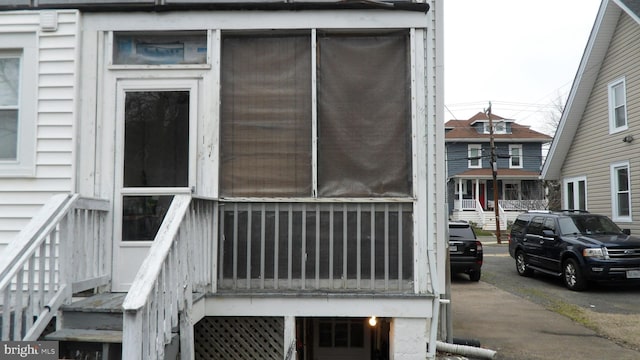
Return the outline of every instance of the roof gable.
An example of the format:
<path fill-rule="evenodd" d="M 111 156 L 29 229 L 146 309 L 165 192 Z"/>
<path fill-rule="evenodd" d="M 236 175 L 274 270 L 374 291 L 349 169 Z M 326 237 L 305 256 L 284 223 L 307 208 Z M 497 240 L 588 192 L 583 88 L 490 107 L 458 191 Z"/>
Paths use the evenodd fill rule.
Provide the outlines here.
<path fill-rule="evenodd" d="M 602 0 L 598 13 L 584 52 L 565 107 L 547 157 L 542 169 L 541 175 L 543 179 L 551 180 L 560 178 L 562 166 L 564 162 L 582 118 L 594 85 L 597 79 L 609 46 L 615 32 L 616 26 L 623 11 L 640 24 L 640 2 L 633 0 Z"/>

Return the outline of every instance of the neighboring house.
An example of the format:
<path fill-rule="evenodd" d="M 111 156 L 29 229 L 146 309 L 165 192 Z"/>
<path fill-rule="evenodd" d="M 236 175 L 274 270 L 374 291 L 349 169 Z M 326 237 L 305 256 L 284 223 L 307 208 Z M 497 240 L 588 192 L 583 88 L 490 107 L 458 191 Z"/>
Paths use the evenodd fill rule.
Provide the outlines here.
<path fill-rule="evenodd" d="M 0 288 L 3 312 L 0 329 L 2 340 L 59 340 L 62 354 L 99 353 L 106 358 L 151 359 L 179 357 L 186 359 L 414 359 L 435 358 L 441 291 L 445 282 L 444 148 L 442 116 L 442 2 L 301 1 L 281 2 L 262 1 L 108 0 L 19 0 L 0 4 Z M 57 315 L 55 332 L 46 326 Z M 375 316 L 378 324 L 369 326 L 366 319 Z"/>
<path fill-rule="evenodd" d="M 490 123 L 487 113 L 480 112 L 467 120 L 451 120 L 445 123 L 445 140 L 447 163 L 447 194 L 450 219 L 472 221 L 488 229 L 495 229 L 494 188 L 492 165 Z M 497 190 L 501 224 L 501 229 L 506 229 L 508 221 L 514 219 L 520 212 L 532 209 L 546 209 L 545 191 L 539 178 L 542 161 L 542 145 L 551 141 L 551 137 L 533 130 L 512 120 L 492 114 L 494 144 L 497 167 Z"/>
<path fill-rule="evenodd" d="M 609 216 L 623 228 L 628 228 L 640 234 L 640 191 L 640 160 L 638 156 L 640 140 L 640 5 L 638 1 L 604 0 L 601 4 L 591 33 L 547 159 L 541 175 L 545 179 L 562 181 L 562 207 L 568 209 L 580 209 Z"/>

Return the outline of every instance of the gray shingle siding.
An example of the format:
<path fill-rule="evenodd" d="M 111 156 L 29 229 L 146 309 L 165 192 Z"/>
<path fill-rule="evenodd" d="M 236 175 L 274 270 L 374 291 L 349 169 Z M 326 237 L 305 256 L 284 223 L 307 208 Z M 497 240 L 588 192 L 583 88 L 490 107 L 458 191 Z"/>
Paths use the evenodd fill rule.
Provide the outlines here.
<path fill-rule="evenodd" d="M 522 145 L 523 161 L 523 165 L 522 170 L 529 171 L 539 172 L 542 164 L 542 148 L 540 143 L 519 143 L 496 143 L 496 155 L 498 156 L 497 163 L 499 169 L 505 169 L 509 168 L 509 145 L 514 144 Z M 467 143 L 457 142 L 455 143 L 447 143 L 447 177 L 451 177 L 469 170 L 467 157 L 469 144 L 481 144 L 478 142 L 471 142 Z M 482 168 L 490 168 L 490 147 L 488 143 L 481 143 L 483 156 L 482 161 Z"/>

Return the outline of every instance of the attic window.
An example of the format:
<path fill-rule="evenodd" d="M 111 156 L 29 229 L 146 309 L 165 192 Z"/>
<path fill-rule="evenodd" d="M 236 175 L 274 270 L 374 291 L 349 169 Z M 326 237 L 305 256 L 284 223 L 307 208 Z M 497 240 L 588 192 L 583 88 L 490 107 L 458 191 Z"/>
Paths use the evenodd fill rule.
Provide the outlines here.
<path fill-rule="evenodd" d="M 494 121 L 493 124 L 494 129 L 493 130 L 494 134 L 507 134 L 507 127 L 505 122 L 503 121 Z M 490 126 L 489 122 L 485 122 L 484 125 L 484 133 L 489 135 L 490 131 Z"/>
<path fill-rule="evenodd" d="M 113 63 L 120 65 L 173 65 L 206 64 L 207 60 L 207 34 L 203 31 L 185 31 L 183 32 L 120 32 L 114 34 L 113 49 Z"/>

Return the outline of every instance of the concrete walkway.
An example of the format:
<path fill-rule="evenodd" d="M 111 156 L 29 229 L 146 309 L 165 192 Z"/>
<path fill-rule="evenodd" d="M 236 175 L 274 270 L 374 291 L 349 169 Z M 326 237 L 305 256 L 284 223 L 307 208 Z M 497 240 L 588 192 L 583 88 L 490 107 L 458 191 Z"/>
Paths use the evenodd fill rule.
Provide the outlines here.
<path fill-rule="evenodd" d="M 548 310 L 539 305 L 497 288 L 492 285 L 481 281 L 477 283 L 452 283 L 453 337 L 479 340 L 483 347 L 497 351 L 496 359 L 507 360 L 545 360 L 550 359 L 577 360 L 600 359 L 635 360 L 640 359 L 640 353 L 622 347 L 611 341 L 600 337 L 594 332 L 574 322 L 568 318 Z"/>

